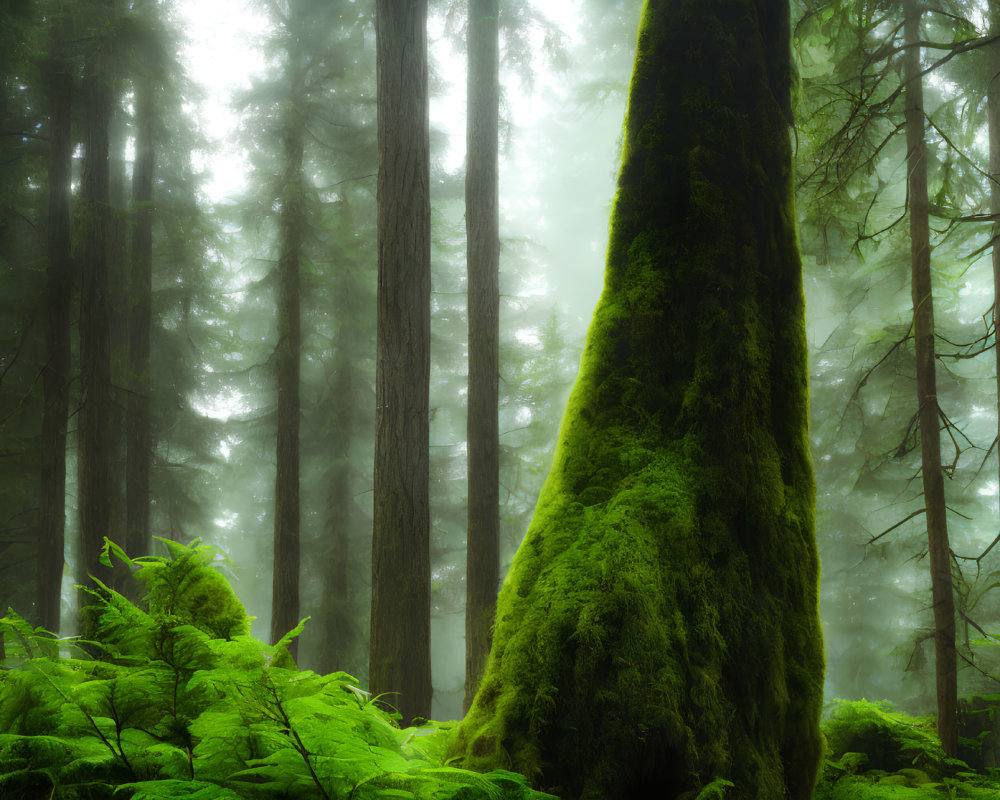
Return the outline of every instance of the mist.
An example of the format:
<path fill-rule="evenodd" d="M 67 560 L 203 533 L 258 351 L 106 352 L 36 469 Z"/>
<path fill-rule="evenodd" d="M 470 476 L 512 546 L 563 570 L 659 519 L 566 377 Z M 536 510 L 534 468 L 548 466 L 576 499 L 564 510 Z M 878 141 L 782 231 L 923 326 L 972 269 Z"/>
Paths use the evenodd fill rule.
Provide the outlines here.
<path fill-rule="evenodd" d="M 112 47 L 87 47 L 106 11 L 72 14 L 58 1 L 3 12 L 0 259 L 0 599 L 24 618 L 63 636 L 87 635 L 78 586 L 102 585 L 138 601 L 128 568 L 99 560 L 104 535 L 136 557 L 167 554 L 165 541 L 211 545 L 259 640 L 274 644 L 300 619 L 309 618 L 290 652 L 301 669 L 353 675 L 368 688 L 376 448 L 379 157 L 375 12 L 370 3 L 259 3 L 120 2 Z M 935 615 L 922 446 L 931 434 L 920 423 L 909 216 L 913 209 L 902 84 L 889 78 L 896 64 L 873 43 L 903 30 L 892 15 L 869 19 L 857 50 L 848 31 L 861 22 L 834 3 L 792 3 L 794 184 L 809 355 L 810 445 L 814 470 L 827 712 L 840 700 L 883 700 L 911 715 L 939 713 Z M 560 439 L 560 426 L 605 278 L 608 235 L 642 3 L 637 0 L 504 3 L 499 19 L 499 332 L 498 365 L 499 573 L 502 582 L 529 526 Z M 998 694 L 998 543 L 996 233 L 998 161 L 994 54 L 985 41 L 998 27 L 987 4 L 970 2 L 924 20 L 924 32 L 953 57 L 925 50 L 923 90 L 933 314 L 932 339 L 950 576 L 959 698 Z M 427 16 L 430 180 L 429 546 L 431 718 L 459 721 L 465 712 L 470 353 L 466 219 L 467 4 L 431 2 Z M 294 407 L 295 604 L 279 608 L 274 581 L 283 507 L 278 448 L 288 415 Z M 84 139 L 96 119 L 108 142 L 103 184 L 88 159 Z M 105 274 L 100 286 L 71 271 L 97 251 Z M 295 300 L 288 300 L 289 240 L 294 242 Z M 45 422 L 57 394 L 65 406 L 61 424 Z M 64 483 L 51 482 L 57 450 Z M 100 475 L 87 465 L 105 448 Z M 147 179 L 143 147 L 156 154 Z M 148 251 L 147 275 L 134 267 Z"/>

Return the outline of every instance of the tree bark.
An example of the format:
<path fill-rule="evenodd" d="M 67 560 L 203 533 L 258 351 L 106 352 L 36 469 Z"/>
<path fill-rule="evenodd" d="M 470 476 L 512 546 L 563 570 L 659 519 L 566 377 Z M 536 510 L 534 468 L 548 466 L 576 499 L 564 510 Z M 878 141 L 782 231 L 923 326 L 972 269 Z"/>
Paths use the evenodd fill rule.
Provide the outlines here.
<path fill-rule="evenodd" d="M 396 0 L 376 0 L 377 97 L 379 166 L 377 195 L 378 271 L 373 547 L 369 690 L 397 707 L 405 723 L 429 715 L 432 695 L 430 669 L 429 457 L 428 397 L 430 366 L 430 228 L 426 0 L 400 3 Z"/>
<path fill-rule="evenodd" d="M 332 462 L 328 482 L 328 497 L 325 512 L 325 537 L 331 544 L 331 556 L 323 575 L 322 640 L 319 651 L 319 672 L 326 673 L 342 670 L 350 671 L 347 657 L 352 649 L 354 632 L 349 607 L 350 578 L 349 574 L 350 538 L 354 518 L 351 485 L 351 444 L 356 425 L 354 375 L 351 360 L 358 352 L 351 326 L 343 323 L 339 328 L 334 356 L 332 406 L 330 413 L 335 418 L 330 443 Z M 346 308 L 348 298 L 343 298 L 342 309 Z"/>
<path fill-rule="evenodd" d="M 499 355 L 499 166 L 498 162 L 499 70 L 499 0 L 470 0 L 468 28 L 468 87 L 466 193 L 466 224 L 468 247 L 468 408 L 467 412 L 468 494 L 465 711 L 470 707 L 482 676 L 490 647 L 500 578 L 499 452 L 498 401 Z"/>
<path fill-rule="evenodd" d="M 271 631 L 271 642 L 275 643 L 299 623 L 300 519 L 300 444 L 299 439 L 301 330 L 300 307 L 300 261 L 305 221 L 303 173 L 304 139 L 303 105 L 305 72 L 300 54 L 289 50 L 289 80 L 292 88 L 286 107 L 283 132 L 284 168 L 280 221 L 281 247 L 278 266 L 279 298 L 278 304 L 277 387 L 277 455 Z M 288 650 L 294 658 L 297 654 L 297 640 L 292 640 Z"/>
<path fill-rule="evenodd" d="M 126 512 L 126 528 L 125 551 L 134 557 L 149 554 L 151 550 L 150 519 L 150 478 L 152 462 L 152 426 L 150 408 L 151 326 L 152 322 L 153 204 L 155 102 L 152 82 L 139 80 L 136 86 L 135 124 L 136 128 L 133 176 L 133 209 L 129 315 L 129 360 L 131 388 L 127 401 Z"/>
<path fill-rule="evenodd" d="M 676 798 L 725 793 L 727 800 L 809 799 L 820 760 L 823 650 L 818 604 L 818 564 L 813 525 L 814 489 L 808 442 L 807 356 L 801 271 L 796 239 L 789 123 L 790 83 L 789 6 L 780 0 L 647 0 L 642 16 L 607 257 L 605 284 L 563 423 L 555 459 L 527 534 L 500 592 L 493 646 L 479 693 L 457 732 L 452 751 L 466 767 L 513 769 L 563 798 Z"/>
<path fill-rule="evenodd" d="M 991 45 L 989 50 L 991 67 L 989 73 L 991 77 L 987 87 L 989 147 L 990 199 L 990 211 L 994 218 L 991 232 L 992 242 L 992 261 L 994 288 L 993 321 L 995 343 L 994 347 L 996 374 L 997 422 L 998 479 L 1000 479 L 1000 343 L 997 333 L 1000 328 L 1000 39 Z M 990 30 L 993 35 L 1000 35 L 1000 5 L 990 4 Z"/>
<path fill-rule="evenodd" d="M 904 34 L 906 49 L 904 53 L 905 107 L 912 288 L 914 314 L 913 329 L 916 354 L 917 392 L 920 431 L 923 490 L 927 528 L 935 634 L 938 733 L 946 753 L 951 756 L 957 755 L 957 666 L 955 644 L 956 631 L 950 548 L 947 523 L 943 474 L 941 466 L 939 412 L 937 397 L 935 359 L 935 331 L 930 264 L 929 211 L 922 83 L 920 72 L 920 27 L 921 13 L 915 0 L 904 0 Z"/>
<path fill-rule="evenodd" d="M 113 99 L 109 51 L 110 43 L 99 33 L 88 56 L 82 86 L 85 143 L 82 189 L 82 229 L 80 255 L 80 370 L 81 404 L 78 427 L 78 494 L 81 546 L 78 581 L 81 585 L 91 585 L 90 574 L 105 582 L 110 582 L 110 571 L 98 562 L 104 536 L 109 534 L 111 518 L 110 513 L 112 452 L 108 432 L 111 425 L 111 311 L 108 285 L 110 212 L 109 131 Z M 102 0 L 95 4 L 95 14 L 105 20 L 111 19 L 113 2 Z"/>
<path fill-rule="evenodd" d="M 110 327 L 111 390 L 109 415 L 112 420 L 122 420 L 126 424 L 112 424 L 105 432 L 111 454 L 110 485 L 104 500 L 110 504 L 109 527 L 105 535 L 124 548 L 127 540 L 127 445 L 128 387 L 131 381 L 129 352 L 130 324 L 130 284 L 131 280 L 129 207 L 130 203 L 125 162 L 128 133 L 124 110 L 119 103 L 114 103 L 109 130 L 109 154 L 110 208 L 108 235 L 108 274 L 107 281 L 111 320 Z M 112 573 L 113 589 L 131 596 L 136 589 L 131 580 L 131 571 L 127 564 L 114 559 Z M 116 0 L 116 13 L 120 13 L 120 0 Z M 111 68 L 117 71 L 121 64 L 114 63 Z"/>
<path fill-rule="evenodd" d="M 67 19 L 56 22 L 50 45 L 51 51 L 44 67 L 50 110 L 50 146 L 48 168 L 49 197 L 48 216 L 48 262 L 46 274 L 46 360 L 43 376 L 44 411 L 42 424 L 39 534 L 36 577 L 38 624 L 53 632 L 58 632 L 60 627 L 61 589 L 64 563 L 67 417 L 68 413 L 71 355 L 70 309 L 73 290 L 73 267 L 71 255 L 71 176 L 72 142 L 71 132 L 73 81 L 71 67 L 61 52 L 70 38 Z"/>

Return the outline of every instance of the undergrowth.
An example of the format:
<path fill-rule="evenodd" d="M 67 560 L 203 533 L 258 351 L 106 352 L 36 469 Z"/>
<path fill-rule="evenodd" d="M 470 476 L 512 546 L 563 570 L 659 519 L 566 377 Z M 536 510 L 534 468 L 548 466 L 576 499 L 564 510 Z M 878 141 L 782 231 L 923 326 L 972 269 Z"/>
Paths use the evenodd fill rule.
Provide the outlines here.
<path fill-rule="evenodd" d="M 915 718 L 895 711 L 886 703 L 837 701 L 831 717 L 822 725 L 826 741 L 825 763 L 812 800 L 997 800 L 1000 796 L 1000 772 L 992 769 L 985 774 L 976 773 L 963 761 L 947 757 L 935 732 L 934 717 Z"/>
<path fill-rule="evenodd" d="M 6 800 L 128 798 L 143 800 L 184 797 L 189 800 L 383 798 L 524 800 L 549 797 L 528 788 L 521 776 L 499 770 L 483 775 L 446 766 L 440 756 L 448 729 L 435 723 L 404 730 L 346 673 L 323 675 L 297 670 L 287 651 L 287 642 L 301 631 L 301 625 L 272 647 L 250 637 L 247 614 L 215 566 L 220 554 L 213 547 L 165 542 L 170 556 L 129 559 L 114 545 L 106 545 L 104 560 L 113 552 L 129 564 L 147 596 L 141 609 L 101 583 L 89 593 L 96 634 L 91 640 L 58 640 L 10 610 L 0 623 L 8 652 L 0 680 L 0 796 Z"/>

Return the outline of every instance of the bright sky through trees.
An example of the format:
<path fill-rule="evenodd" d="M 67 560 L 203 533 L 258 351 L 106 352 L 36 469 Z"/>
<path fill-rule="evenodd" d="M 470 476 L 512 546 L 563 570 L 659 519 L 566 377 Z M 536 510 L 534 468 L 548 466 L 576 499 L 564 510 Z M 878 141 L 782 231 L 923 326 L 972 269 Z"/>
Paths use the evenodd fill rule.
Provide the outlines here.
<path fill-rule="evenodd" d="M 208 200 L 217 202 L 245 186 L 246 159 L 235 137 L 239 120 L 230 103 L 234 92 L 249 87 L 252 77 L 266 68 L 260 46 L 269 29 L 266 15 L 245 0 L 215 0 L 211 4 L 192 0 L 179 0 L 177 7 L 188 36 L 182 50 L 191 78 L 205 93 L 192 109 L 202 131 L 216 145 L 211 153 L 202 153 L 200 166 L 210 177 L 202 187 Z M 440 14 L 429 19 L 430 44 L 441 73 L 447 82 L 446 92 L 431 99 L 432 123 L 447 129 L 450 150 L 442 159 L 448 170 L 460 170 L 464 158 L 465 132 L 465 60 L 460 47 L 446 41 L 445 20 Z M 514 139 L 526 137 L 547 113 L 567 99 L 565 83 L 543 63 L 538 64 L 533 86 L 528 87 L 507 74 L 505 102 L 517 128 Z M 533 4 L 562 29 L 568 42 L 575 41 L 578 0 L 533 0 Z M 527 196 L 518 205 L 538 208 L 537 198 Z M 527 166 L 517 152 L 510 154 L 514 167 Z M 540 50 L 540 42 L 532 42 L 532 50 Z M 533 31 L 533 38 L 540 38 L 538 31 Z"/>

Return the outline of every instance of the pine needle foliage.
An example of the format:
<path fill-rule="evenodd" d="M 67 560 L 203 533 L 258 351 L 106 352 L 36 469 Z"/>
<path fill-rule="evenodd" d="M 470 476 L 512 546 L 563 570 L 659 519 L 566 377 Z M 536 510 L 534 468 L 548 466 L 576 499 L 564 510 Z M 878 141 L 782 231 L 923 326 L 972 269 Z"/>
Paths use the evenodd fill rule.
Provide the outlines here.
<path fill-rule="evenodd" d="M 273 647 L 250 637 L 247 614 L 220 572 L 220 552 L 194 541 L 189 547 L 165 541 L 169 556 L 130 559 L 114 544 L 105 545 L 104 561 L 115 555 L 131 567 L 146 596 L 140 608 L 99 581 L 90 593 L 95 635 L 91 640 L 57 639 L 44 629 L 34 628 L 12 609 L 0 621 L 0 628 L 8 645 L 0 685 L 0 794 L 5 800 L 117 798 L 186 798 L 190 800 L 379 798 L 524 800 L 547 797 L 528 788 L 521 776 L 499 770 L 485 775 L 449 767 L 440 760 L 447 728 L 436 724 L 402 730 L 346 672 L 323 675 L 296 669 L 286 645 L 301 632 L 304 621 Z"/>

